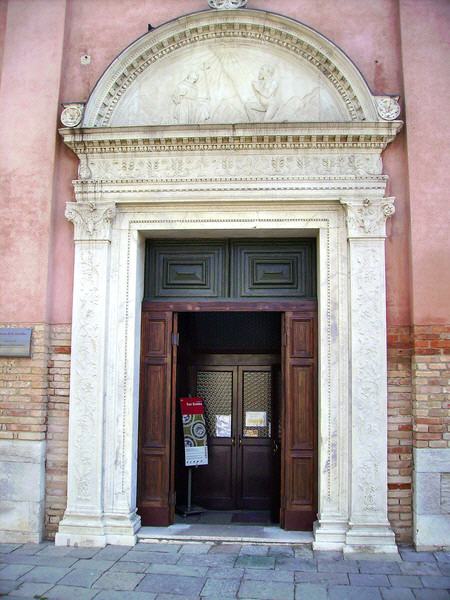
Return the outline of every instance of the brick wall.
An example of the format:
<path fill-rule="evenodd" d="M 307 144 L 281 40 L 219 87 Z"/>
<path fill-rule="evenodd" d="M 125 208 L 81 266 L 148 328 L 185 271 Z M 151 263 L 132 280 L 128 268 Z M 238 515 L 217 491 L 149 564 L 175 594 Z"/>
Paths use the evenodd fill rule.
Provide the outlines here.
<path fill-rule="evenodd" d="M 67 459 L 68 437 L 69 395 L 71 329 L 70 325 L 56 325 L 51 327 L 50 334 L 48 370 L 48 411 L 46 469 L 46 490 L 45 529 L 47 538 L 53 539 L 66 506 L 67 488 Z"/>
<path fill-rule="evenodd" d="M 414 419 L 413 438 L 414 448 L 450 448 L 450 325 L 433 325 L 431 326 L 415 326 L 413 330 L 414 344 L 414 354 L 412 363 L 413 373 L 413 411 Z"/>
<path fill-rule="evenodd" d="M 410 542 L 412 538 L 412 470 L 413 464 L 412 447 L 413 443 L 412 400 L 412 382 L 411 359 L 413 350 L 411 332 L 410 327 L 388 327 L 388 514 L 398 542 Z"/>
<path fill-rule="evenodd" d="M 16 358 L 0 357 L 0 439 L 8 439 L 31 440 L 36 441 L 45 439 L 47 424 L 47 384 L 49 328 L 44 324 L 19 323 L 0 323 L 0 327 L 33 327 L 31 358 Z"/>

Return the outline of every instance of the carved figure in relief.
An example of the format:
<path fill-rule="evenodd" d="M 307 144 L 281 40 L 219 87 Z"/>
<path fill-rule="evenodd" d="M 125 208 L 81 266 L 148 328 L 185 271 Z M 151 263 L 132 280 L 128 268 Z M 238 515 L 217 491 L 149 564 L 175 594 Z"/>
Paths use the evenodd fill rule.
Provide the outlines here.
<path fill-rule="evenodd" d="M 279 86 L 278 81 L 274 78 L 275 70 L 273 66 L 265 64 L 259 69 L 258 79 L 252 82 L 252 89 L 257 101 L 250 101 L 245 104 L 245 108 L 250 121 L 259 120 L 261 119 L 270 121 L 276 113 L 279 107 L 279 103 L 277 99 L 277 93 Z"/>
<path fill-rule="evenodd" d="M 199 74 L 195 71 L 191 71 L 177 86 L 172 96 L 172 100 L 174 104 L 173 115 L 174 120 L 181 124 L 187 124 L 206 122 L 210 118 L 209 105 L 209 98 L 200 98 L 198 85 L 199 79 Z"/>

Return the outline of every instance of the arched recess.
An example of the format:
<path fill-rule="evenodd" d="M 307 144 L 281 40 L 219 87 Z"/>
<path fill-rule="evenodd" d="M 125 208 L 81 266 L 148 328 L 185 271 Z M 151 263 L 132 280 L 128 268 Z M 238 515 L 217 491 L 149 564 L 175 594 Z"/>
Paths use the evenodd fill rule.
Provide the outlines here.
<path fill-rule="evenodd" d="M 144 237 L 219 237 L 232 230 L 238 235 L 316 236 L 318 241 L 319 321 L 319 512 L 314 533 L 315 547 L 353 550 L 396 551 L 394 537 L 387 519 L 387 432 L 384 240 L 386 219 L 394 213 L 393 199 L 384 197 L 388 177 L 382 173 L 381 153 L 401 127 L 396 98 L 373 96 L 360 73 L 344 53 L 318 33 L 289 19 L 259 10 L 206 11 L 177 19 L 138 39 L 111 64 L 95 87 L 82 116 L 82 103 L 72 103 L 63 110 L 61 135 L 80 160 L 78 178 L 74 183 L 76 202 L 68 203 L 66 215 L 75 225 L 75 262 L 69 433 L 68 504 L 56 538 L 56 544 L 134 543 L 141 523 L 136 511 L 136 466 L 139 377 L 140 310 L 142 298 Z"/>
<path fill-rule="evenodd" d="M 257 121 L 283 122 L 320 121 L 375 121 L 379 120 L 373 96 L 358 69 L 340 49 L 326 38 L 305 25 L 275 14 L 251 10 L 207 11 L 181 17 L 141 37 L 123 51 L 108 68 L 98 82 L 87 104 L 83 121 L 83 127 L 100 127 L 134 125 L 160 125 L 196 123 L 223 123 Z M 269 67 L 265 80 L 269 96 L 270 79 L 276 88 L 270 99 L 273 106 L 265 112 L 250 107 L 259 102 L 251 81 L 257 81 L 262 67 Z M 197 111 L 177 104 L 176 95 L 198 102 Z"/>

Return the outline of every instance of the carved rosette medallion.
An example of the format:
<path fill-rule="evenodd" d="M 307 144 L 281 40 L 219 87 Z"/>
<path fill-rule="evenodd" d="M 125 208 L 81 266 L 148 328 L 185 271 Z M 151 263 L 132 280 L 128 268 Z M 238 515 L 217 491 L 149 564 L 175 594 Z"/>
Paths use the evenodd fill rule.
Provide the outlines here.
<path fill-rule="evenodd" d="M 70 128 L 77 127 L 81 122 L 83 116 L 84 104 L 80 103 L 72 103 L 68 104 L 63 104 L 64 108 L 61 114 L 60 120 L 63 125 Z"/>
<path fill-rule="evenodd" d="M 383 119 L 389 121 L 397 119 L 399 116 L 401 111 L 399 103 L 399 96 L 381 96 L 375 98 L 378 115 Z"/>
<path fill-rule="evenodd" d="M 379 200 L 373 200 L 367 198 L 362 200 L 354 200 L 340 199 L 346 211 L 348 234 L 349 237 L 383 237 L 386 235 L 385 228 L 386 220 L 395 213 L 394 198 L 383 198 Z"/>
<path fill-rule="evenodd" d="M 247 0 L 208 0 L 208 5 L 212 8 L 220 10 L 231 9 L 236 9 L 245 7 L 247 3 Z"/>
<path fill-rule="evenodd" d="M 69 202 L 66 206 L 65 217 L 75 225 L 75 233 L 74 237 L 75 241 L 110 241 L 111 237 L 111 225 L 116 213 L 115 204 L 75 203 Z"/>

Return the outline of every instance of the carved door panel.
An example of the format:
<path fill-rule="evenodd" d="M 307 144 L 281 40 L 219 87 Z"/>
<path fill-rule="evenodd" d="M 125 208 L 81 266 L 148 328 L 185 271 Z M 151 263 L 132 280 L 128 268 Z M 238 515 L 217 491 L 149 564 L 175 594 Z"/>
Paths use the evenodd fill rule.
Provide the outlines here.
<path fill-rule="evenodd" d="M 317 515 L 317 434 L 316 395 L 316 321 L 315 314 L 288 312 L 284 316 L 283 373 L 284 391 L 282 441 L 284 459 L 282 477 L 282 506 L 281 517 L 284 528 L 290 530 L 310 530 Z"/>
<path fill-rule="evenodd" d="M 172 433 L 174 430 L 173 395 L 175 387 L 173 383 L 176 359 L 176 346 L 172 343 L 177 324 L 176 317 L 172 312 L 161 312 L 143 311 L 142 316 L 141 381 L 140 396 L 140 421 L 138 479 L 138 511 L 144 525 L 166 526 L 172 523 L 174 511 L 173 474 L 174 467 L 172 458 L 174 454 Z"/>

